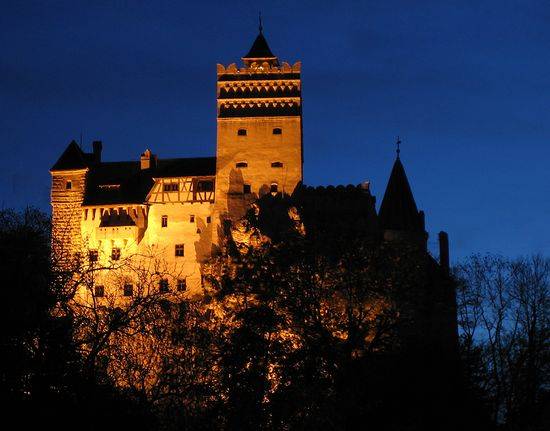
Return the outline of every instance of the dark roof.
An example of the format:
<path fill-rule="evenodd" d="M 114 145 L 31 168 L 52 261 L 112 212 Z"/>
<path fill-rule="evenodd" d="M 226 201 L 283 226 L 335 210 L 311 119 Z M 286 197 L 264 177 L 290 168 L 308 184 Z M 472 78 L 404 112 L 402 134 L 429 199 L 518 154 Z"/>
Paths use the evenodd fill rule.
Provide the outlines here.
<path fill-rule="evenodd" d="M 247 55 L 242 57 L 247 59 L 264 58 L 275 58 L 275 55 L 271 51 L 266 40 L 261 31 L 260 31 Z"/>
<path fill-rule="evenodd" d="M 418 210 L 402 163 L 398 157 L 395 161 L 381 205 L 379 212 L 379 224 L 382 229 L 398 230 L 420 232 L 424 232 L 424 227 L 423 216 Z"/>
<path fill-rule="evenodd" d="M 53 171 L 58 171 L 78 169 L 83 169 L 88 167 L 89 163 L 89 159 L 88 155 L 84 153 L 75 141 L 73 140 L 68 146 L 51 169 Z"/>
<path fill-rule="evenodd" d="M 87 186 L 83 205 L 120 204 L 143 203 L 153 184 L 153 178 L 200 176 L 214 176 L 216 169 L 216 157 L 205 157 L 203 158 L 185 158 L 158 160 L 156 168 L 142 170 L 139 161 L 115 162 L 104 162 L 91 167 L 88 177 Z"/>

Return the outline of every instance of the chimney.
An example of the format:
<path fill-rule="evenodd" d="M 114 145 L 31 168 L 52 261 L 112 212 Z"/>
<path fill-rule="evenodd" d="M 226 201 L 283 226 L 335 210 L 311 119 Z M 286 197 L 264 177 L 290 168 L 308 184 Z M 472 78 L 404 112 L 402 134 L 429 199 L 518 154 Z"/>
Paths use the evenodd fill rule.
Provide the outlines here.
<path fill-rule="evenodd" d="M 102 142 L 103 141 L 93 141 L 93 154 L 94 162 L 97 163 L 101 163 Z"/>
<path fill-rule="evenodd" d="M 157 157 L 156 155 L 152 154 L 152 152 L 148 149 L 147 148 L 143 154 L 142 154 L 140 158 L 141 170 L 151 169 L 156 167 Z"/>
<path fill-rule="evenodd" d="M 442 230 L 439 234 L 439 240 L 440 256 L 439 258 L 441 267 L 448 275 L 450 266 L 449 255 L 449 243 L 448 234 Z"/>

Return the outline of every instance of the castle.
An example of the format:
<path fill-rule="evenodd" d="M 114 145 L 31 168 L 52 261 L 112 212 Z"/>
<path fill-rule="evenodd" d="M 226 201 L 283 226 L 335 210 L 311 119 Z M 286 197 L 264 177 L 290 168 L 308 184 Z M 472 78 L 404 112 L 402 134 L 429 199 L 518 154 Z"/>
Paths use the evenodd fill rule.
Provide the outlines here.
<path fill-rule="evenodd" d="M 54 252 L 65 263 L 74 257 L 105 267 L 129 257 L 154 253 L 175 269 L 172 277 L 159 276 L 159 288 L 167 292 L 183 292 L 187 295 L 200 294 L 202 279 L 202 265 L 216 250 L 223 234 L 224 223 L 242 218 L 251 203 L 265 195 L 292 195 L 299 192 L 307 200 L 309 189 L 303 186 L 303 166 L 301 64 L 281 62 L 271 51 L 260 27 L 260 31 L 248 53 L 242 59 L 243 65 L 217 65 L 217 144 L 215 157 L 162 159 L 147 148 L 138 160 L 123 162 L 102 162 L 102 142 L 94 141 L 92 153 L 85 153 L 76 142 L 72 141 L 51 169 L 52 183 L 51 194 Z M 366 184 L 353 188 L 353 196 L 360 196 L 358 211 L 363 211 L 372 221 L 369 228 L 378 229 L 387 241 L 408 240 L 426 249 L 427 234 L 425 230 L 423 213 L 418 210 L 398 153 L 379 212 L 375 211 L 375 201 Z M 448 248 L 446 234 L 440 233 L 440 267 L 448 268 Z M 133 296 L 132 287 L 137 281 L 127 277 L 118 288 L 121 296 Z M 101 297 L 109 282 L 100 278 L 94 293 Z M 326 208 L 330 207 L 333 197 L 326 195 Z"/>

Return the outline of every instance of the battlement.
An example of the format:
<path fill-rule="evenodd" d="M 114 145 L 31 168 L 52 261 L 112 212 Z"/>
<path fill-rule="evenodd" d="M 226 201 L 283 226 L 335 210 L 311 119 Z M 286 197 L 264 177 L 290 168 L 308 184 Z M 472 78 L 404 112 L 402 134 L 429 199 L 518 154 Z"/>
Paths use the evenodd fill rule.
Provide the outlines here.
<path fill-rule="evenodd" d="M 262 62 L 253 62 L 250 64 L 238 68 L 236 64 L 232 63 L 226 67 L 221 64 L 217 64 L 217 71 L 218 81 L 249 80 L 293 79 L 299 79 L 301 71 L 301 62 L 299 61 L 295 63 L 291 66 L 288 62 L 283 62 L 280 66 L 271 64 L 266 61 Z"/>

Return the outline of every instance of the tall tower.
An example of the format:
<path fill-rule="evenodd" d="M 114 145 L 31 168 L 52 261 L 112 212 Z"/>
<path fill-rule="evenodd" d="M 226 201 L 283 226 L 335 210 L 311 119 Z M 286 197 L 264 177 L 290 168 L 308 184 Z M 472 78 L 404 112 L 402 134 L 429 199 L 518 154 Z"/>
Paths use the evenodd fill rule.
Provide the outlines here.
<path fill-rule="evenodd" d="M 278 59 L 270 50 L 260 24 L 259 33 L 250 50 L 242 59 L 244 64 L 239 68 L 233 63 L 226 67 L 217 64 L 217 126 L 216 217 L 220 219 L 236 219 L 242 216 L 251 202 L 267 193 L 277 193 L 292 194 L 302 179 L 302 126 L 300 61 L 291 66 L 285 62 L 279 63 Z"/>

